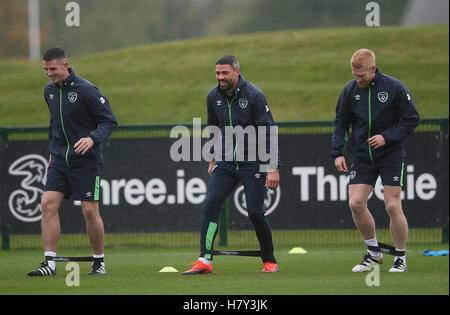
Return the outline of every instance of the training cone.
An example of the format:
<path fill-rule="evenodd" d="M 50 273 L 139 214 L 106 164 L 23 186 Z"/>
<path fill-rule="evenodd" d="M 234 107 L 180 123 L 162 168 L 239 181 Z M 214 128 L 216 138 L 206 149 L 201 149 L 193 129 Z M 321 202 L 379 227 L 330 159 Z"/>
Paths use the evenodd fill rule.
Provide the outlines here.
<path fill-rule="evenodd" d="M 178 272 L 178 270 L 177 270 L 173 267 L 168 266 L 163 268 L 158 272 Z"/>
<path fill-rule="evenodd" d="M 289 252 L 289 254 L 306 254 L 307 252 L 306 250 L 301 247 L 296 247 L 292 248 Z"/>

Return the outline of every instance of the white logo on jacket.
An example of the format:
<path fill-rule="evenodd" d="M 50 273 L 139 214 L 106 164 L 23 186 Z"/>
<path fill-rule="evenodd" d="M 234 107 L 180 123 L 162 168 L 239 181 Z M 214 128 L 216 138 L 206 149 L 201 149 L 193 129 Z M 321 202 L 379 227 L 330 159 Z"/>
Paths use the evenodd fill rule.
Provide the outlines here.
<path fill-rule="evenodd" d="M 68 100 L 72 103 L 74 103 L 77 99 L 77 93 L 73 92 L 69 92 L 68 95 Z"/>
<path fill-rule="evenodd" d="M 239 101 L 239 106 L 243 109 L 247 107 L 248 103 L 247 99 L 243 98 L 240 98 Z"/>
<path fill-rule="evenodd" d="M 379 92 L 378 94 L 378 98 L 380 102 L 385 103 L 388 99 L 388 93 L 386 92 Z"/>

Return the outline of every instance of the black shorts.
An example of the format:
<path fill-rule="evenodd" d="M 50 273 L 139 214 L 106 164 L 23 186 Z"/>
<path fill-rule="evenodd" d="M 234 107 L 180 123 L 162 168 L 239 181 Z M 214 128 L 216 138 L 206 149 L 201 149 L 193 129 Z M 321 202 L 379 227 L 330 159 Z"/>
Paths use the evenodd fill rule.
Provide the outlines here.
<path fill-rule="evenodd" d="M 68 200 L 73 195 L 73 200 L 86 201 L 98 201 L 100 196 L 100 178 L 102 166 L 101 164 L 94 164 L 87 166 L 72 168 L 51 163 L 47 171 L 47 180 L 43 191 L 55 191 L 63 193 Z"/>
<path fill-rule="evenodd" d="M 349 185 L 356 184 L 366 184 L 375 186 L 378 176 L 380 176 L 383 185 L 394 186 L 399 186 L 403 187 L 404 167 L 404 159 L 397 154 L 393 154 L 387 156 L 373 164 L 368 163 L 357 159 L 353 159 L 349 172 Z"/>

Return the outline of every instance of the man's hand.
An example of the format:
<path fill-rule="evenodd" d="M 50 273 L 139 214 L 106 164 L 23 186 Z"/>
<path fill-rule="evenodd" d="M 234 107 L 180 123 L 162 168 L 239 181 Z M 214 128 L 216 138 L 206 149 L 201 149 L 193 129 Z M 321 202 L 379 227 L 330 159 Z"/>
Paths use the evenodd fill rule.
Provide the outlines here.
<path fill-rule="evenodd" d="M 373 136 L 367 140 L 367 141 L 372 148 L 374 150 L 385 145 L 386 144 L 385 141 L 384 137 L 381 135 L 375 135 Z"/>
<path fill-rule="evenodd" d="M 344 173 L 348 173 L 348 169 L 346 163 L 345 157 L 343 156 L 339 156 L 334 160 L 335 162 L 335 166 L 339 172 Z"/>
<path fill-rule="evenodd" d="M 277 170 L 272 170 L 274 171 L 269 171 L 266 177 L 266 181 L 265 185 L 267 188 L 272 190 L 277 188 L 279 184 L 279 171 Z"/>
<path fill-rule="evenodd" d="M 209 163 L 208 170 L 208 174 L 211 176 L 212 173 L 215 165 L 216 164 L 215 160 L 211 160 Z"/>
<path fill-rule="evenodd" d="M 81 152 L 82 156 L 83 155 L 91 148 L 93 147 L 94 143 L 94 141 L 89 137 L 85 137 L 87 138 L 81 138 L 74 146 L 76 154 Z"/>

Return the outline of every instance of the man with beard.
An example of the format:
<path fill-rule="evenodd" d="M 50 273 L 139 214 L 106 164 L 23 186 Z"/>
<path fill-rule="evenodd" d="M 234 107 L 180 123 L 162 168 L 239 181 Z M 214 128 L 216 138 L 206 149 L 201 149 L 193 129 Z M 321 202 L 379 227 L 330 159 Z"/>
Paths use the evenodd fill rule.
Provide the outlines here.
<path fill-rule="evenodd" d="M 244 186 L 248 215 L 255 229 L 261 250 L 261 258 L 264 266 L 261 272 L 266 273 L 277 272 L 278 268 L 274 253 L 271 228 L 265 214 L 264 201 L 267 189 L 276 189 L 279 183 L 278 160 L 278 152 L 277 141 L 267 140 L 273 135 L 270 130 L 275 124 L 265 97 L 261 90 L 251 83 L 245 80 L 241 74 L 237 58 L 231 55 L 224 55 L 216 63 L 216 78 L 219 83 L 208 92 L 207 101 L 208 126 L 214 126 L 221 129 L 222 152 L 209 162 L 208 173 L 210 177 L 207 196 L 202 218 L 200 246 L 200 255 L 198 260 L 194 262 L 192 268 L 183 273 L 183 275 L 208 274 L 212 272 L 212 253 L 214 242 L 218 229 L 218 220 L 221 206 L 230 193 L 235 189 L 240 181 Z M 266 171 L 262 171 L 261 165 L 264 164 L 259 157 L 252 159 L 250 154 L 251 149 L 250 144 L 255 144 L 256 140 L 252 139 L 240 142 L 236 127 L 264 130 L 263 134 L 266 139 L 266 146 L 271 141 L 271 152 L 276 151 L 276 163 L 269 164 Z M 232 130 L 233 139 L 226 139 L 227 134 L 226 129 Z M 237 153 L 238 149 L 245 153 L 241 159 Z M 238 148 L 243 142 L 245 147 Z M 232 147 L 226 144 L 233 143 Z"/>

